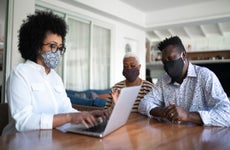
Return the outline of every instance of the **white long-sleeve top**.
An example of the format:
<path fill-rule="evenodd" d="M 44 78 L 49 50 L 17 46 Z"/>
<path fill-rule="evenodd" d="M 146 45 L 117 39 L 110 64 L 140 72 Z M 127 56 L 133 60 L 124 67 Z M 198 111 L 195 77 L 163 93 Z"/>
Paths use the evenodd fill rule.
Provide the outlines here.
<path fill-rule="evenodd" d="M 59 75 L 55 71 L 51 69 L 50 73 L 46 74 L 44 67 L 35 63 L 31 61 L 27 60 L 27 61 L 16 66 L 16 67 L 10 75 L 7 81 L 7 98 L 10 110 L 9 123 L 4 129 L 2 135 L 5 135 L 17 132 L 18 131 L 23 131 L 41 129 L 52 129 L 53 120 L 53 116 L 56 114 L 71 112 L 77 112 L 77 110 L 73 109 L 70 100 L 67 96 L 63 83 Z"/>

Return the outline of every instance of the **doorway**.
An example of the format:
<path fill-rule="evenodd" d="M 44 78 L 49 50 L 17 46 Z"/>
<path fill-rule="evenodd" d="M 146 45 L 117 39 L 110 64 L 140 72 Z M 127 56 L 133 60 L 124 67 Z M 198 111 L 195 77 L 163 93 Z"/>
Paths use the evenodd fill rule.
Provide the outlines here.
<path fill-rule="evenodd" d="M 6 24 L 7 8 L 7 0 L 0 0 L 0 96 L 1 100 L 0 98 L 0 103 L 4 103 L 5 102 L 4 99 L 6 99 L 2 97 L 4 97 L 5 88 L 4 90 L 4 56 L 5 46 L 6 48 L 5 44 L 6 38 L 5 39 Z"/>

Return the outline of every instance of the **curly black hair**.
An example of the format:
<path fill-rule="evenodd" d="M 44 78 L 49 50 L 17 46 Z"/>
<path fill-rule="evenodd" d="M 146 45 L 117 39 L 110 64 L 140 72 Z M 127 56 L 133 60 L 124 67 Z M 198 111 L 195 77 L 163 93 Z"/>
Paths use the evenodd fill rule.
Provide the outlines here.
<path fill-rule="evenodd" d="M 65 42 L 65 37 L 67 33 L 67 26 L 65 21 L 60 17 L 56 15 L 51 12 L 47 12 L 39 11 L 37 12 L 36 13 L 32 15 L 28 15 L 26 20 L 23 20 L 23 22 L 20 28 L 18 37 L 19 41 L 18 44 L 18 48 L 21 54 L 22 58 L 36 62 L 38 52 L 41 48 L 43 44 L 44 39 L 46 38 L 46 34 L 49 32 L 56 34 L 62 37 L 62 43 L 64 46 Z"/>
<path fill-rule="evenodd" d="M 176 47 L 178 47 L 179 52 L 181 52 L 186 51 L 183 44 L 181 40 L 178 36 L 172 36 L 174 37 L 167 38 L 158 44 L 158 48 L 161 52 L 162 51 L 168 47 L 166 46 L 172 45 Z"/>

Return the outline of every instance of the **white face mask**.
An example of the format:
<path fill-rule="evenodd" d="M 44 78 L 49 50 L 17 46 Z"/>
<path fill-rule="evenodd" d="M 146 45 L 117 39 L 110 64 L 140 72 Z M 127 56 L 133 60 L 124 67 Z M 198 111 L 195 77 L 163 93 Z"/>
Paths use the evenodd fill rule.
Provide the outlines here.
<path fill-rule="evenodd" d="M 55 69 L 59 63 L 61 58 L 61 55 L 59 50 L 55 52 L 50 51 L 46 52 L 43 53 L 42 56 L 44 62 L 47 67 L 50 68 Z"/>

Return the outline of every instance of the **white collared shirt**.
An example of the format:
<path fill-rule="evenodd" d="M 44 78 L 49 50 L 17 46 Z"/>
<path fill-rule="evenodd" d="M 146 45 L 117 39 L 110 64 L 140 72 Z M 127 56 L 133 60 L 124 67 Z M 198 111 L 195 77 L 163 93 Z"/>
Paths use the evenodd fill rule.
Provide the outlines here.
<path fill-rule="evenodd" d="M 13 133 L 17 131 L 23 131 L 39 129 L 52 129 L 53 119 L 53 115 L 56 114 L 71 112 L 77 112 L 77 110 L 73 109 L 69 98 L 67 97 L 64 85 L 59 75 L 52 69 L 49 74 L 46 74 L 44 67 L 31 61 L 27 60 L 27 61 L 16 66 L 16 67 L 10 75 L 7 81 L 7 97 L 8 103 L 10 107 L 10 115 L 9 124 L 5 128 L 2 135 L 6 134 Z"/>
<path fill-rule="evenodd" d="M 171 79 L 166 73 L 161 77 L 158 80 L 157 84 L 153 88 L 141 101 L 138 110 L 141 113 L 150 117 L 152 117 L 150 114 L 150 110 L 156 107 L 164 107 L 169 106 L 170 102 L 174 103 L 177 105 L 190 112 L 198 112 L 200 115 L 204 125 L 223 126 L 230 126 L 230 104 L 229 100 L 220 83 L 218 79 L 214 73 L 208 69 L 204 67 L 202 67 L 189 63 L 188 71 L 186 77 L 181 84 L 176 83 L 171 83 Z"/>

